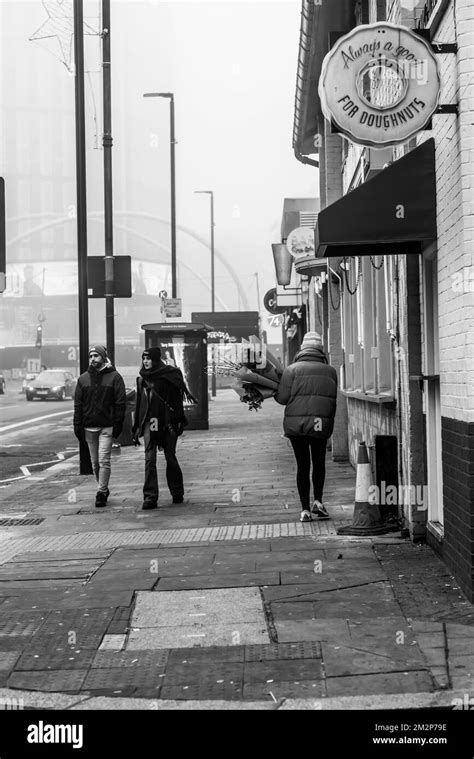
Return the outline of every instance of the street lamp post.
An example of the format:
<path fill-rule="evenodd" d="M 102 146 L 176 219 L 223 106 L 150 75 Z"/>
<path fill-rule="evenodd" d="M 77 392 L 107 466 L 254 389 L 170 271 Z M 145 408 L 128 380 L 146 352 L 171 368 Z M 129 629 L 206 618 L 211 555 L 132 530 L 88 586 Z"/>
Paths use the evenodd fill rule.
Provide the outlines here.
<path fill-rule="evenodd" d="M 113 143 L 112 134 L 111 85 L 111 65 L 110 0 L 102 0 L 102 18 L 103 28 L 101 33 L 103 46 L 102 64 L 103 70 L 103 151 L 104 177 L 104 221 L 105 243 L 105 290 L 106 312 L 106 340 L 108 356 L 115 365 L 115 341 L 114 308 L 115 283 L 114 266 L 113 237 L 112 163 L 112 147 Z"/>
<path fill-rule="evenodd" d="M 83 13 L 83 0 L 74 0 L 73 8 L 74 16 L 74 50 L 75 72 L 75 123 L 77 223 L 78 271 L 78 306 L 79 328 L 79 353 L 80 373 L 85 372 L 88 366 L 89 334 L 88 302 L 87 263 L 87 205 L 86 182 L 86 140 L 85 125 L 84 68 Z M 79 445 L 80 459 L 80 474 L 84 475 L 93 473 L 87 442 L 81 441 Z"/>
<path fill-rule="evenodd" d="M 210 197 L 210 204 L 211 246 L 211 310 L 213 314 L 215 311 L 215 263 L 214 238 L 214 195 L 212 190 L 202 190 L 200 191 L 195 191 L 195 194 L 208 194 Z M 216 397 L 216 375 L 214 355 L 214 351 L 213 349 L 212 370 L 212 397 Z"/>
<path fill-rule="evenodd" d="M 175 172 L 175 127 L 174 104 L 174 93 L 160 92 L 162 93 L 145 93 L 143 97 L 155 97 L 168 98 L 170 102 L 170 178 L 171 200 L 171 264 L 172 286 L 172 298 L 177 298 L 177 270 L 176 247 L 176 195 Z"/>

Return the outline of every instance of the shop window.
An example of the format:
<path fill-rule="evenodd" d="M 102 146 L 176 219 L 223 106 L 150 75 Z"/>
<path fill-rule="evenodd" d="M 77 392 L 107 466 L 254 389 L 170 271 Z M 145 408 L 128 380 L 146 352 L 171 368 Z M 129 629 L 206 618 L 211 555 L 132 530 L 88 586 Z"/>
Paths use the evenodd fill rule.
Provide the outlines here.
<path fill-rule="evenodd" d="M 343 389 L 349 392 L 359 392 L 370 396 L 393 395 L 393 367 L 390 334 L 390 309 L 391 291 L 390 257 L 373 256 L 347 259 L 342 265 L 347 267 L 342 272 L 343 293 L 342 302 L 345 377 Z M 387 309 L 387 298 L 389 302 Z"/>

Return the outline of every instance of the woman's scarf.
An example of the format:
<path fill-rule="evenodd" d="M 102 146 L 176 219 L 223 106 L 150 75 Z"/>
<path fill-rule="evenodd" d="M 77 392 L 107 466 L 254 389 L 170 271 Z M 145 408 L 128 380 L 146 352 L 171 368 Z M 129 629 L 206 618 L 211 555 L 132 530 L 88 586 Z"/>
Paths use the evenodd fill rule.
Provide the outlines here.
<path fill-rule="evenodd" d="M 157 441 L 160 451 L 164 444 L 167 430 L 173 430 L 172 424 L 171 414 L 174 410 L 165 399 L 162 398 L 155 388 L 155 383 L 159 380 L 165 380 L 175 387 L 181 394 L 181 398 L 193 403 L 197 402 L 191 394 L 185 384 L 181 371 L 177 368 L 163 364 L 157 365 L 153 363 L 151 368 L 147 370 L 142 366 L 139 373 L 143 381 L 143 387 L 158 399 L 157 412 L 158 430 L 150 430 L 150 436 Z"/>
<path fill-rule="evenodd" d="M 183 400 L 184 400 L 190 403 L 197 403 L 196 399 L 191 394 L 184 381 L 181 371 L 176 367 L 163 364 L 158 366 L 154 365 L 149 369 L 147 370 L 142 366 L 139 372 L 140 376 L 151 386 L 156 380 L 165 380 L 181 391 Z"/>

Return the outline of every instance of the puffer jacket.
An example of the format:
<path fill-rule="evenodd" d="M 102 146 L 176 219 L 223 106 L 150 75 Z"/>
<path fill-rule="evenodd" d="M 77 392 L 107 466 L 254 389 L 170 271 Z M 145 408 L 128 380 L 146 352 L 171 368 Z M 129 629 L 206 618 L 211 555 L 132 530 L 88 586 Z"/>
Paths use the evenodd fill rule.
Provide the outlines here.
<path fill-rule="evenodd" d="M 118 437 L 122 429 L 125 415 L 126 401 L 126 392 L 123 378 L 111 364 L 100 371 L 91 367 L 79 377 L 75 392 L 73 426 L 76 434 L 80 434 L 86 427 L 114 427 L 114 437 Z"/>
<path fill-rule="evenodd" d="M 308 347 L 300 351 L 295 357 L 295 361 L 284 370 L 275 399 L 279 403 L 286 406 L 283 425 L 285 436 L 310 436 L 318 438 L 328 439 L 333 431 L 337 399 L 337 374 L 335 369 L 329 365 L 322 347 Z"/>

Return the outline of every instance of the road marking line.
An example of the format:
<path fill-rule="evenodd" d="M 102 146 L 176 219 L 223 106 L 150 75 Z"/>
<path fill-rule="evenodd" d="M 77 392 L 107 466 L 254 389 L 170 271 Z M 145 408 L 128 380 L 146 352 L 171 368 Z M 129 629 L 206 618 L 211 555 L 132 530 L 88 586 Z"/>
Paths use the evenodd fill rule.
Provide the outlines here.
<path fill-rule="evenodd" d="M 27 420 L 9 425 L 4 426 L 0 428 L 0 433 L 23 426 L 27 425 L 50 418 L 60 416 L 67 414 L 72 414 L 74 410 L 70 409 L 71 410 L 61 412 L 57 412 L 39 417 Z"/>
<path fill-rule="evenodd" d="M 28 467 L 44 465 L 47 464 L 53 464 L 64 460 L 65 456 L 61 452 L 56 454 L 58 458 L 54 460 L 38 462 L 35 462 L 28 465 L 24 465 L 20 466 L 21 471 L 22 471 L 25 477 L 32 477 Z"/>
<path fill-rule="evenodd" d="M 190 613 L 189 616 L 193 617 L 197 617 L 206 616 L 206 613 Z"/>

